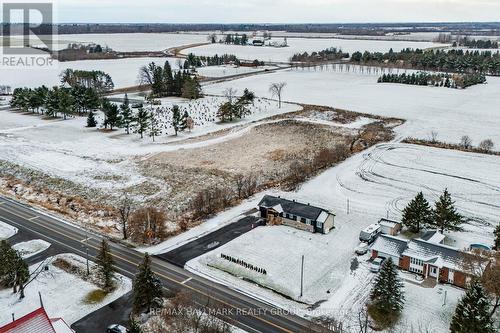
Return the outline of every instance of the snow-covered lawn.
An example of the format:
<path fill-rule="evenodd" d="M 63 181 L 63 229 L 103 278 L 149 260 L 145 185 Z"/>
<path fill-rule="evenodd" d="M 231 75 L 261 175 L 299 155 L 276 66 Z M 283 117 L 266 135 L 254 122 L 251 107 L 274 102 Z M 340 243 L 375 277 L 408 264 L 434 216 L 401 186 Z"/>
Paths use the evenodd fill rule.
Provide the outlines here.
<path fill-rule="evenodd" d="M 458 142 L 463 135 L 469 135 L 476 145 L 483 139 L 490 138 L 496 143 L 496 147 L 500 150 L 500 117 L 498 117 L 498 106 L 500 102 L 500 77 L 487 77 L 487 84 L 470 87 L 464 90 L 394 84 L 379 84 L 376 79 L 382 74 L 368 74 L 366 69 L 363 74 L 359 72 L 359 67 L 351 66 L 351 72 L 334 71 L 331 66 L 324 70 L 316 69 L 297 69 L 281 71 L 269 74 L 249 77 L 234 81 L 206 86 L 206 92 L 219 94 L 229 86 L 240 90 L 246 88 L 254 91 L 258 96 L 271 97 L 268 89 L 272 82 L 287 82 L 283 94 L 284 100 L 336 107 L 364 113 L 408 119 L 406 123 L 396 130 L 402 137 L 411 136 L 422 138 L 429 138 L 431 131 L 438 131 L 438 139 L 443 141 Z"/>
<path fill-rule="evenodd" d="M 68 324 L 72 324 L 86 315 L 100 308 L 122 296 L 131 290 L 131 282 L 128 278 L 118 275 L 116 281 L 117 287 L 111 294 L 107 295 L 101 303 L 95 304 L 87 304 L 84 300 L 87 294 L 99 288 L 97 286 L 78 277 L 68 273 L 50 264 L 56 258 L 64 258 L 83 267 L 86 261 L 82 258 L 72 254 L 64 254 L 45 260 L 49 265 L 49 271 L 43 270 L 32 283 L 28 284 L 25 290 L 25 299 L 19 300 L 19 294 L 13 294 L 11 289 L 0 290 L 0 326 L 10 322 L 12 313 L 18 318 L 34 310 L 39 307 L 39 298 L 38 291 L 42 295 L 44 306 L 49 316 L 54 317 L 62 317 Z M 40 271 L 43 266 L 36 264 L 30 267 L 30 271 Z"/>
<path fill-rule="evenodd" d="M 12 226 L 1 221 L 0 222 L 0 240 L 4 240 L 9 238 L 15 235 L 18 231 L 18 229 Z"/>
<path fill-rule="evenodd" d="M 15 250 L 25 259 L 29 258 L 42 252 L 49 248 L 51 244 L 43 240 L 38 239 L 32 240 L 24 242 L 16 243 L 11 247 Z"/>
<path fill-rule="evenodd" d="M 325 38 L 287 38 L 288 47 L 270 47 L 266 46 L 258 47 L 249 45 L 245 46 L 220 44 L 219 43 L 195 47 L 182 51 L 186 54 L 191 52 L 197 55 L 211 56 L 217 54 L 233 54 L 241 59 L 277 62 L 288 62 L 293 55 L 297 53 L 320 51 L 332 47 L 340 48 L 345 52 L 352 53 L 357 51 L 386 52 L 391 48 L 395 51 L 399 51 L 405 48 L 418 48 L 422 49 L 434 47 L 443 45 L 430 42 L 389 41 L 375 40 L 356 40 Z M 278 37 L 272 40 L 282 43 L 283 39 Z"/>

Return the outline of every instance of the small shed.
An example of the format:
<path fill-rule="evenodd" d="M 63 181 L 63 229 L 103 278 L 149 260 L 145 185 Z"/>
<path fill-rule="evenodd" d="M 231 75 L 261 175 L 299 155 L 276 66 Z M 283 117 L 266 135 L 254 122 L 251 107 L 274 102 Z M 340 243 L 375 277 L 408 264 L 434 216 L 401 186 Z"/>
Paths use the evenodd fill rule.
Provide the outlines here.
<path fill-rule="evenodd" d="M 401 230 L 402 226 L 401 222 L 391 220 L 382 218 L 379 222 L 380 227 L 381 225 L 381 233 L 384 234 L 394 236 L 398 234 Z"/>

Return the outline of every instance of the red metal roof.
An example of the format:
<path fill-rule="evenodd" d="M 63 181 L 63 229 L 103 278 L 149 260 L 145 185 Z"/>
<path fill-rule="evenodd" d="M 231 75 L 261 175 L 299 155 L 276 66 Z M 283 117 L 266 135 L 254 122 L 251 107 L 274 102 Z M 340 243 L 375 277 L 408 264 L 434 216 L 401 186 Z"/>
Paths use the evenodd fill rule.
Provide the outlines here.
<path fill-rule="evenodd" d="M 43 307 L 38 309 L 0 328 L 0 333 L 56 333 L 56 332 L 48 316 Z"/>

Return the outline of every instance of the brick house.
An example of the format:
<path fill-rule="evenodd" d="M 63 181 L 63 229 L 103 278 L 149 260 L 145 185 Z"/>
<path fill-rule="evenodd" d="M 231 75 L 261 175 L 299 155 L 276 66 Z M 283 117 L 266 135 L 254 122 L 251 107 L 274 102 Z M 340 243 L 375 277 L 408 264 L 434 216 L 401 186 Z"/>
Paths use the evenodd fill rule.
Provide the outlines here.
<path fill-rule="evenodd" d="M 308 204 L 300 203 L 294 200 L 289 200 L 279 197 L 265 195 L 258 205 L 261 217 L 265 219 L 268 224 L 285 225 L 309 232 L 327 234 L 334 226 L 334 219 L 335 215 L 328 210 Z"/>
<path fill-rule="evenodd" d="M 439 236 L 438 230 L 424 235 L 426 239 L 420 238 L 419 239 L 407 240 L 387 235 L 380 235 L 371 248 L 372 254 L 372 258 L 381 257 L 387 258 L 391 257 L 393 261 L 401 269 L 421 275 L 426 278 L 435 278 L 437 282 L 452 284 L 459 287 L 465 288 L 470 278 L 462 266 L 462 263 L 465 253 L 456 248 L 443 245 L 444 235 Z"/>

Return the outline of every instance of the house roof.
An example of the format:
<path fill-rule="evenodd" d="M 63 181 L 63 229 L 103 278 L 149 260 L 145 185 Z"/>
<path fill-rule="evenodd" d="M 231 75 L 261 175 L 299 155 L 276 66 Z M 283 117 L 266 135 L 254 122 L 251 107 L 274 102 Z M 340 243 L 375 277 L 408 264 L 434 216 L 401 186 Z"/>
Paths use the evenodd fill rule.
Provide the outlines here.
<path fill-rule="evenodd" d="M 0 333 L 57 333 L 54 328 L 48 316 L 43 307 L 38 309 L 0 328 Z"/>
<path fill-rule="evenodd" d="M 421 237 L 421 239 L 432 243 L 439 244 L 443 242 L 445 238 L 445 237 L 442 233 L 437 230 L 432 230 L 424 233 Z"/>
<path fill-rule="evenodd" d="M 259 207 L 272 208 L 280 206 L 283 212 L 312 220 L 317 221 L 320 216 L 323 212 L 327 214 L 332 214 L 328 210 L 307 204 L 300 203 L 295 201 L 288 200 L 280 197 L 265 195 L 258 205 Z"/>
<path fill-rule="evenodd" d="M 415 258 L 434 265 L 438 267 L 445 267 L 453 269 L 460 268 L 463 257 L 463 253 L 459 249 L 441 244 L 434 243 L 421 239 L 414 239 L 408 244 L 408 248 L 403 253 L 403 255 Z"/>
<path fill-rule="evenodd" d="M 379 220 L 379 223 L 380 225 L 385 226 L 392 228 L 396 227 L 398 224 L 402 224 L 400 222 L 387 219 L 383 218 Z"/>
<path fill-rule="evenodd" d="M 380 252 L 393 256 L 400 257 L 407 247 L 408 245 L 408 241 L 400 238 L 388 235 L 380 235 L 370 249 Z"/>

